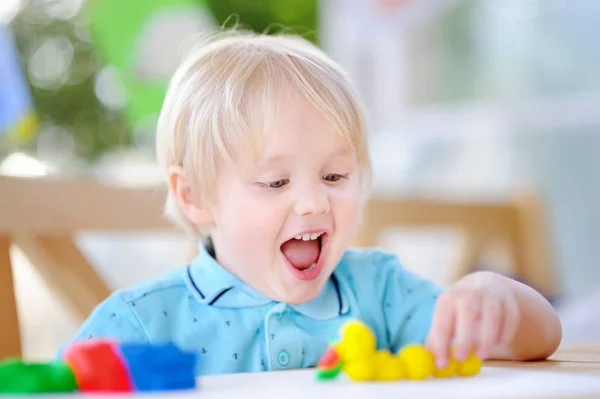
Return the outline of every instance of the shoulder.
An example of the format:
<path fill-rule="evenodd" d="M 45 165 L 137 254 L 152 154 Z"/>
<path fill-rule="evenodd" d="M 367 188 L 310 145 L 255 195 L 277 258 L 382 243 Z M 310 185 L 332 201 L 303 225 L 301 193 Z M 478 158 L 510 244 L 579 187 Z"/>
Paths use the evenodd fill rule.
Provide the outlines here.
<path fill-rule="evenodd" d="M 129 305 L 144 302 L 151 302 L 157 300 L 163 301 L 167 297 L 176 297 L 183 295 L 187 292 L 186 277 L 186 270 L 183 266 L 170 272 L 158 276 L 152 279 L 141 282 L 132 287 L 116 291 L 112 296 L 114 301 L 122 301 Z"/>
<path fill-rule="evenodd" d="M 180 267 L 169 272 L 138 284 L 130 288 L 118 290 L 97 305 L 78 330 L 75 336 L 59 349 L 58 358 L 66 345 L 78 340 L 96 338 L 107 338 L 114 339 L 120 342 L 149 342 L 169 340 L 178 342 L 188 324 L 182 322 L 189 319 L 190 307 L 193 302 L 190 292 L 187 287 L 187 267 Z"/>
<path fill-rule="evenodd" d="M 167 306 L 180 303 L 186 292 L 186 286 L 183 269 L 175 269 L 173 271 L 136 285 L 130 288 L 117 290 L 95 307 L 80 329 L 79 335 L 84 334 L 88 336 L 110 336 L 124 340 L 134 335 L 140 338 L 149 339 L 151 334 L 144 322 L 145 314 L 154 314 L 158 309 L 163 310 Z"/>

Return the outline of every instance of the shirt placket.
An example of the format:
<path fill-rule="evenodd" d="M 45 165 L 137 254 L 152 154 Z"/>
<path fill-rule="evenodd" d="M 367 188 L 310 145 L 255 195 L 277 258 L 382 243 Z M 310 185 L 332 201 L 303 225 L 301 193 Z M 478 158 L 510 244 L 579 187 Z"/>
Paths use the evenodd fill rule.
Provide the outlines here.
<path fill-rule="evenodd" d="M 303 360 L 303 340 L 298 339 L 297 329 L 290 319 L 293 316 L 286 305 L 282 303 L 278 303 L 269 310 L 265 317 L 265 327 L 266 351 L 269 368 L 269 370 L 283 370 L 300 368 Z"/>

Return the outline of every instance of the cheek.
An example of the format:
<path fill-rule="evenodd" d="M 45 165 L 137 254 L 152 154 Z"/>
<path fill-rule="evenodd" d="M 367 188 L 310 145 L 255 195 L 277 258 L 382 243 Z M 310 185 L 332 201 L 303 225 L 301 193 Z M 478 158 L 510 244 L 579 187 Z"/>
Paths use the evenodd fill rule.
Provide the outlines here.
<path fill-rule="evenodd" d="M 260 247 L 271 246 L 273 241 L 277 237 L 282 225 L 280 214 L 276 204 L 272 204 L 249 193 L 240 191 L 241 192 L 231 192 L 220 208 L 221 218 L 221 226 L 216 226 L 228 237 L 236 242 L 231 244 L 243 252 L 251 252 L 258 255 L 257 251 Z"/>
<path fill-rule="evenodd" d="M 336 220 L 336 225 L 343 228 L 344 233 L 349 236 L 353 235 L 355 227 L 357 223 L 359 215 L 361 202 L 361 192 L 359 184 L 354 184 L 339 192 L 334 196 L 335 206 L 333 207 Z"/>

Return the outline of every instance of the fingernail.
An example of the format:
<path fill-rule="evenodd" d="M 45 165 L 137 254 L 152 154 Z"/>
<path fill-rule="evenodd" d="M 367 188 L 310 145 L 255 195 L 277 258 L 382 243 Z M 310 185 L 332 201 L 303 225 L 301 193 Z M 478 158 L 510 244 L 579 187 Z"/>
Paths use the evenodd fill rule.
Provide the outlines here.
<path fill-rule="evenodd" d="M 436 366 L 440 369 L 442 369 L 446 367 L 447 362 L 445 358 L 441 357 L 436 360 Z"/>

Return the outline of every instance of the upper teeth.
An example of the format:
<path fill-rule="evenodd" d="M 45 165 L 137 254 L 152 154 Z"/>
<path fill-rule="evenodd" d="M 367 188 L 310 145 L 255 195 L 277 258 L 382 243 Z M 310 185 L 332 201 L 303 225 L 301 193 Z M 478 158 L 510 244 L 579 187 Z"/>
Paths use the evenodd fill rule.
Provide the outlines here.
<path fill-rule="evenodd" d="M 313 233 L 311 234 L 306 234 L 300 235 L 293 237 L 297 240 L 302 240 L 304 241 L 315 240 L 324 233 Z"/>

